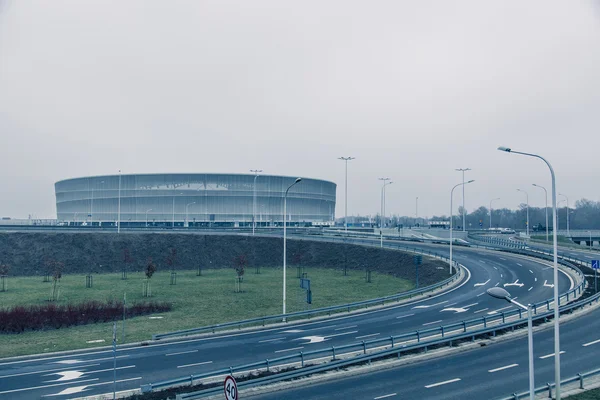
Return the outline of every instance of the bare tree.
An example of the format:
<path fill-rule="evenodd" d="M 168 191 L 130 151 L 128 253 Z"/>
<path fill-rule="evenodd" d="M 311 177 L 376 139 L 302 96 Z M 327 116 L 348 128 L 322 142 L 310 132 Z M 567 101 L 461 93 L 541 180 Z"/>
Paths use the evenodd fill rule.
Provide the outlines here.
<path fill-rule="evenodd" d="M 148 259 L 145 271 L 146 279 L 144 282 L 143 287 L 143 294 L 142 292 L 143 297 L 151 297 L 151 288 L 150 281 L 154 273 L 156 272 L 157 268 L 155 264 L 153 263 L 152 258 L 148 258 Z"/>
<path fill-rule="evenodd" d="M 248 263 L 247 257 L 244 255 L 239 255 L 235 257 L 234 258 L 234 268 L 236 272 L 237 276 L 237 292 L 241 292 L 241 283 L 243 280 L 243 276 L 245 272 L 245 268 L 247 267 Z"/>

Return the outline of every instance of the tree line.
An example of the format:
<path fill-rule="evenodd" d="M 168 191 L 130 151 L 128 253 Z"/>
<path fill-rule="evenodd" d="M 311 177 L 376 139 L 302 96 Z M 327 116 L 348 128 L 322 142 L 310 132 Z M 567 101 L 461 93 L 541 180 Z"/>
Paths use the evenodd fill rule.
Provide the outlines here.
<path fill-rule="evenodd" d="M 558 230 L 565 230 L 567 226 L 567 211 L 569 214 L 569 228 L 583 230 L 589 229 L 594 230 L 600 230 L 600 202 L 584 199 L 575 201 L 575 206 L 568 209 L 566 206 L 557 208 L 558 218 Z M 517 230 L 525 230 L 527 226 L 527 205 L 523 203 L 515 210 L 506 208 L 492 209 L 492 227 L 510 228 Z M 467 229 L 490 228 L 490 213 L 487 207 L 481 206 L 472 212 L 465 215 L 465 224 Z M 546 208 L 529 206 L 529 215 L 530 229 L 545 229 L 546 223 Z M 388 219 L 388 227 L 407 227 L 426 224 L 423 218 L 393 216 Z M 453 225 L 458 229 L 462 226 L 462 207 L 459 206 L 454 215 Z M 434 221 L 449 221 L 449 215 L 442 215 L 429 218 Z M 552 208 L 548 206 L 548 225 L 552 229 Z"/>

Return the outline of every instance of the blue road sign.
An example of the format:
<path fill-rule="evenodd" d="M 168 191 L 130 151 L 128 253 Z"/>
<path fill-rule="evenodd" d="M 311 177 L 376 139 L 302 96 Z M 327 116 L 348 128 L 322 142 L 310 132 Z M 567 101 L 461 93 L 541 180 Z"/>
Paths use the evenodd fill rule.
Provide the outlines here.
<path fill-rule="evenodd" d="M 593 270 L 594 269 L 600 269 L 600 260 L 593 260 L 591 262 Z"/>

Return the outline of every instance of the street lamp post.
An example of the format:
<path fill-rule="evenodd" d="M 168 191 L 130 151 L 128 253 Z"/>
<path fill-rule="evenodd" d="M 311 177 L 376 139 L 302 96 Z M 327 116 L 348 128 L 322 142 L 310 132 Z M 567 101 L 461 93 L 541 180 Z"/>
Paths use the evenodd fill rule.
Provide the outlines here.
<path fill-rule="evenodd" d="M 380 227 L 380 247 L 383 247 L 383 229 L 384 225 L 385 205 L 385 186 L 394 182 L 387 182 L 391 179 L 386 177 L 387 178 L 377 178 L 383 182 L 383 185 L 381 191 L 381 197 L 380 204 L 381 208 Z"/>
<path fill-rule="evenodd" d="M 117 233 L 120 233 L 120 228 L 121 208 L 121 170 L 119 170 L 119 174 L 118 193 L 118 210 L 117 229 Z"/>
<path fill-rule="evenodd" d="M 258 178 L 259 174 L 259 173 L 263 171 L 261 170 L 255 169 L 257 170 L 249 170 L 254 173 L 255 173 L 255 175 L 253 183 L 253 208 L 252 229 L 252 235 L 256 234 L 255 233 L 256 211 L 256 179 Z"/>
<path fill-rule="evenodd" d="M 148 212 L 152 211 L 154 209 L 148 209 L 147 211 L 146 209 L 145 216 L 145 226 L 148 227 Z"/>
<path fill-rule="evenodd" d="M 566 214 L 567 232 L 567 236 L 570 237 L 570 218 L 569 213 L 570 215 L 569 201 L 568 197 L 566 195 L 558 193 L 560 194 L 557 195 L 565 197 L 567 206 Z"/>
<path fill-rule="evenodd" d="M 505 289 L 498 287 L 494 287 L 487 290 L 487 293 L 494 298 L 503 299 L 527 311 L 528 325 L 528 344 L 529 366 L 529 388 L 530 400 L 535 400 L 534 372 L 533 343 L 532 320 L 532 308 L 531 303 L 525 306 L 513 299 Z"/>
<path fill-rule="evenodd" d="M 345 161 L 345 219 L 344 217 L 345 232 L 347 233 L 348 222 L 347 215 L 348 217 L 347 208 L 347 186 L 348 188 L 347 181 L 347 172 L 348 162 L 356 158 L 353 157 L 340 157 L 337 159 Z"/>
<path fill-rule="evenodd" d="M 416 197 L 416 207 L 415 220 L 415 224 L 418 224 L 418 203 L 419 197 Z"/>
<path fill-rule="evenodd" d="M 557 234 L 556 229 L 553 229 L 553 250 L 554 254 L 553 259 L 554 275 L 553 273 L 554 287 L 554 338 L 555 350 L 554 354 L 555 362 L 555 371 L 556 399 L 560 400 L 561 396 L 560 385 L 560 343 L 559 320 L 559 306 L 558 283 L 558 269 Z M 550 171 L 552 180 L 552 195 L 553 217 L 553 225 L 556 226 L 556 182 L 554 170 L 549 162 L 541 156 L 533 154 L 513 151 L 509 148 L 503 147 L 499 147 L 498 150 L 538 158 L 545 162 Z"/>
<path fill-rule="evenodd" d="M 188 216 L 188 207 L 191 205 L 196 204 L 196 202 L 192 202 L 187 204 L 186 203 L 185 212 L 185 226 L 188 227 L 189 227 Z"/>
<path fill-rule="evenodd" d="M 464 175 L 465 171 L 469 171 L 472 169 L 468 168 L 460 168 L 455 170 L 458 171 L 462 172 L 462 184 L 463 182 L 462 189 L 462 228 L 463 232 L 464 232 L 466 228 L 465 227 L 466 222 L 465 221 L 466 216 L 465 203 L 465 194 L 464 187 L 465 179 Z"/>
<path fill-rule="evenodd" d="M 283 231 L 284 235 L 283 240 L 283 316 L 283 322 L 287 321 L 285 317 L 286 311 L 286 241 L 287 209 L 286 211 L 287 205 L 287 196 L 289 191 L 293 186 L 302 181 L 302 178 L 297 178 L 294 183 L 293 183 L 286 189 L 284 197 L 283 220 Z"/>
<path fill-rule="evenodd" d="M 545 209 L 546 237 L 546 243 L 549 239 L 549 233 L 548 214 L 548 196 L 546 188 L 542 186 L 536 184 L 532 184 L 533 186 L 538 187 L 544 190 L 545 194 Z M 553 227 L 553 231 L 556 231 L 555 227 Z"/>
<path fill-rule="evenodd" d="M 520 191 L 526 194 L 526 205 L 527 225 L 526 227 L 527 231 L 527 236 L 529 239 L 529 223 L 530 225 L 529 218 L 529 207 L 528 194 L 526 191 L 519 189 L 516 190 L 519 191 Z"/>
<path fill-rule="evenodd" d="M 492 230 L 492 202 L 501 199 L 499 198 L 495 198 L 491 200 L 490 201 L 490 231 Z"/>
<path fill-rule="evenodd" d="M 474 180 L 471 180 L 467 182 L 460 183 L 454 186 L 451 191 L 450 208 L 450 248 L 449 269 L 449 273 L 452 274 L 453 258 L 453 192 L 456 187 L 465 185 L 474 182 Z"/>

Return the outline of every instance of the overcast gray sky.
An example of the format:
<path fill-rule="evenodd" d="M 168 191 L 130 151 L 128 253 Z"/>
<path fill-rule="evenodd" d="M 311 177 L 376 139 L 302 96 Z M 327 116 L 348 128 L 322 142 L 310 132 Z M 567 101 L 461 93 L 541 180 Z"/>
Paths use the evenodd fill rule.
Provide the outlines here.
<path fill-rule="evenodd" d="M 324 1 L 242 0 L 162 1 L 0 0 L 0 214 L 6 217 L 55 217 L 54 182 L 65 178 L 118 173 L 177 172 L 244 172 L 257 167 L 266 173 L 321 178 L 338 182 L 337 216 L 344 215 L 344 164 L 337 156 L 357 157 L 349 165 L 349 214 L 375 214 L 380 208 L 380 176 L 390 177 L 395 183 L 387 188 L 387 213 L 414 215 L 415 196 L 419 197 L 419 216 L 449 213 L 450 188 L 462 179 L 456 168 L 471 167 L 466 177 L 477 181 L 466 188 L 468 211 L 499 197 L 493 208 L 516 208 L 525 198 L 516 188 L 528 189 L 531 205 L 543 206 L 544 194 L 530 183 L 550 186 L 549 172 L 541 161 L 495 151 L 498 145 L 541 154 L 554 163 L 559 191 L 574 201 L 582 197 L 600 201 L 600 4 L 598 0 L 480 1 Z M 462 199 L 457 190 L 455 205 Z"/>

